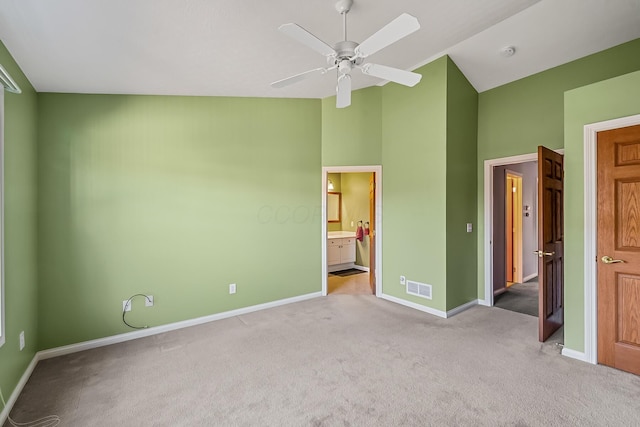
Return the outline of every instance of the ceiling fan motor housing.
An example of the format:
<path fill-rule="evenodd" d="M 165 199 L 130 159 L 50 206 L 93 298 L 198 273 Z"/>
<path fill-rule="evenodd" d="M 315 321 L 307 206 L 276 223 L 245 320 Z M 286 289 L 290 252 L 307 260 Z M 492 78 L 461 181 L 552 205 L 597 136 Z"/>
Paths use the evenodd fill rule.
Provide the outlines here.
<path fill-rule="evenodd" d="M 355 49 L 358 45 L 358 43 L 351 41 L 340 41 L 335 46 L 336 55 L 329 57 L 328 61 L 332 65 L 337 65 L 340 72 L 344 74 L 348 74 L 354 66 L 359 65 L 363 62 L 363 58 L 356 56 Z"/>

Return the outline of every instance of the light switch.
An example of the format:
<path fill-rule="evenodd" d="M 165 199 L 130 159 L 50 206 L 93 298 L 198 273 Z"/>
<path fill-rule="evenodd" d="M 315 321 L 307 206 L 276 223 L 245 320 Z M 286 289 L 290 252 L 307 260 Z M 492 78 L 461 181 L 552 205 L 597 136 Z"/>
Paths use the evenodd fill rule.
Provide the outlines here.
<path fill-rule="evenodd" d="M 473 227 L 472 223 L 467 223 L 466 225 L 466 229 L 467 233 L 471 233 L 473 231 Z"/>

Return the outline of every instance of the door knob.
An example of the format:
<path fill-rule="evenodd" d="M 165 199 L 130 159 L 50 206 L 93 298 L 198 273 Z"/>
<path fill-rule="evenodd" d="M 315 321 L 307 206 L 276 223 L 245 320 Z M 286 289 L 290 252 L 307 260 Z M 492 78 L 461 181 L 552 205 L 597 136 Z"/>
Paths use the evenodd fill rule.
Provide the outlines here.
<path fill-rule="evenodd" d="M 533 253 L 538 255 L 539 258 L 541 258 L 544 256 L 552 256 L 556 253 L 554 252 L 546 252 L 539 250 L 537 251 L 533 251 Z"/>
<path fill-rule="evenodd" d="M 603 263 L 608 264 L 620 263 L 624 263 L 626 261 L 614 259 L 609 256 L 604 256 L 600 259 L 602 259 Z"/>

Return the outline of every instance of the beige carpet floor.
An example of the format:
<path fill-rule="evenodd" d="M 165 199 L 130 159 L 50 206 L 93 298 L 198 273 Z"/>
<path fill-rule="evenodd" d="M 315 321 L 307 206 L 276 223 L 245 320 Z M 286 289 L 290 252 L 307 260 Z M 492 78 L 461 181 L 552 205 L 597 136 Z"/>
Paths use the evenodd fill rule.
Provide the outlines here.
<path fill-rule="evenodd" d="M 638 426 L 640 421 L 640 377 L 605 367 L 591 365 L 561 356 L 558 345 L 537 343 L 537 318 L 505 310 L 478 306 L 449 319 L 442 319 L 370 296 L 333 295 L 163 334 L 39 362 L 11 414 L 16 421 L 26 421 L 50 414 L 59 414 L 63 426 L 441 426 L 445 425 L 530 426 Z"/>

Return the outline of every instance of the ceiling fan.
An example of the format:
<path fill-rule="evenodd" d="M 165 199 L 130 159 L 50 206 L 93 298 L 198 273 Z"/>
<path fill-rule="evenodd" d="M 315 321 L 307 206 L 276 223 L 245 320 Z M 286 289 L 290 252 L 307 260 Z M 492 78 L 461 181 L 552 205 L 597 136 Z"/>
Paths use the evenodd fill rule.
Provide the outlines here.
<path fill-rule="evenodd" d="M 336 107 L 341 108 L 348 107 L 351 103 L 351 72 L 355 67 L 365 74 L 411 87 L 420 82 L 422 75 L 399 69 L 371 63 L 364 63 L 365 58 L 390 45 L 416 31 L 420 28 L 419 22 L 414 16 L 404 13 L 379 30 L 360 44 L 347 40 L 347 15 L 353 4 L 353 0 L 337 0 L 336 9 L 343 17 L 344 39 L 332 47 L 298 25 L 293 23 L 280 25 L 279 30 L 290 37 L 324 55 L 327 59 L 329 66 L 325 68 L 317 68 L 271 83 L 272 88 L 281 88 L 301 81 L 315 75 L 322 75 L 332 70 L 337 69 Z"/>

